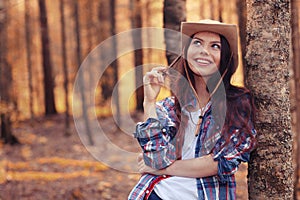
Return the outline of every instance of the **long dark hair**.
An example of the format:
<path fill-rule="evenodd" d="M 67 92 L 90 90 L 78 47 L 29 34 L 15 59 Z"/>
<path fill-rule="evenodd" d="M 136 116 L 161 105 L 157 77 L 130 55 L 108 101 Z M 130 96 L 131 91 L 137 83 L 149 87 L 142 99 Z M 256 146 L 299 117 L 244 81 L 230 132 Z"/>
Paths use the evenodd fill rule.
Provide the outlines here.
<path fill-rule="evenodd" d="M 244 87 L 238 87 L 231 84 L 231 78 L 237 69 L 237 65 L 235 65 L 231 49 L 228 42 L 224 36 L 220 35 L 221 41 L 221 57 L 219 70 L 211 76 L 207 83 L 214 91 L 207 88 L 207 90 L 211 95 L 211 100 L 213 105 L 216 105 L 214 109 L 216 113 L 224 113 L 223 118 L 223 124 L 219 121 L 222 126 L 222 135 L 226 142 L 225 144 L 229 143 L 232 133 L 232 129 L 238 128 L 243 134 L 237 137 L 242 141 L 245 137 L 250 136 L 255 141 L 255 139 L 252 134 L 253 124 L 248 122 L 254 121 L 255 113 L 255 108 L 250 91 Z M 181 113 L 181 105 L 185 103 L 187 96 L 191 94 L 190 85 L 184 84 L 189 77 L 192 85 L 195 89 L 195 83 L 193 71 L 188 66 L 188 62 L 183 58 L 179 60 L 177 70 L 182 75 L 176 80 L 175 87 L 175 93 L 179 95 L 175 97 L 175 104 L 177 116 L 180 123 L 184 122 Z M 191 42 L 189 42 L 183 53 L 186 57 L 188 47 Z M 222 85 L 218 84 L 221 78 L 222 80 Z M 187 70 L 184 70 L 184 65 L 187 66 Z M 255 147 L 252 146 L 248 148 L 250 150 Z M 216 117 L 217 123 L 218 125 L 218 117 Z M 223 117 L 219 115 L 219 119 Z M 252 142 L 253 146 L 255 142 Z"/>

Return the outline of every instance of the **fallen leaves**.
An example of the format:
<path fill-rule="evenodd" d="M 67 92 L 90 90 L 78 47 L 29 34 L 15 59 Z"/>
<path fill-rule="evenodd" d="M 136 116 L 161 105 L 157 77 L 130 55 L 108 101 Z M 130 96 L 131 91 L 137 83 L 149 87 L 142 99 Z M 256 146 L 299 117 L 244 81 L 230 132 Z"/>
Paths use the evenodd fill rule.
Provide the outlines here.
<path fill-rule="evenodd" d="M 100 171 L 109 169 L 108 168 L 107 166 L 101 163 L 96 161 L 80 160 L 71 159 L 56 157 L 53 157 L 49 158 L 41 158 L 37 159 L 37 162 L 41 164 L 49 163 L 53 163 L 58 164 L 62 166 L 77 166 L 87 168 L 94 168 L 95 171 Z"/>
<path fill-rule="evenodd" d="M 115 170 L 100 162 L 91 156 L 89 152 L 82 143 L 75 129 L 74 124 L 71 124 L 71 134 L 67 137 L 64 136 L 65 129 L 63 122 L 63 114 L 51 117 L 35 119 L 32 123 L 28 121 L 18 123 L 13 125 L 13 131 L 22 144 L 16 146 L 4 145 L 0 142 L 0 199 L 64 199 L 68 200 L 81 199 L 101 199 L 105 200 L 114 199 L 125 199 L 134 185 L 135 185 L 140 176 L 139 174 L 130 174 Z M 113 134 L 110 139 L 114 142 L 121 140 L 123 146 L 133 144 L 125 137 L 120 139 L 120 135 L 118 134 L 107 132 L 107 134 Z M 109 154 L 105 155 L 108 159 L 112 156 L 114 160 L 118 160 L 114 155 Z M 119 155 L 120 161 L 124 160 L 123 156 Z M 112 126 L 110 122 L 105 124 Z M 132 162 L 127 160 L 126 163 Z M 113 120 L 108 121 L 113 123 Z"/>
<path fill-rule="evenodd" d="M 90 171 L 86 170 L 81 170 L 83 171 L 78 171 L 66 173 L 64 171 L 63 173 L 57 172 L 45 172 L 29 171 L 21 172 L 11 171 L 7 171 L 6 175 L 6 179 L 9 181 L 13 181 L 11 180 L 18 181 L 39 180 L 50 181 L 52 181 L 60 179 L 70 179 L 80 177 L 78 176 L 85 177 L 91 176 L 93 175 Z"/>
<path fill-rule="evenodd" d="M 6 177 L 5 162 L 4 161 L 0 161 L 0 184 L 7 182 L 6 181 Z"/>
<path fill-rule="evenodd" d="M 31 158 L 32 156 L 32 154 L 31 147 L 27 145 L 25 145 L 25 146 L 21 148 L 21 154 L 23 157 L 24 158 L 27 160 Z"/>
<path fill-rule="evenodd" d="M 95 161 L 81 160 L 70 159 L 58 157 L 47 157 L 43 158 L 36 158 L 38 159 L 22 162 L 15 162 L 4 160 L 0 162 L 0 183 L 4 183 L 6 181 L 20 181 L 37 180 L 52 181 L 60 179 L 70 179 L 79 177 L 100 176 L 99 172 L 103 171 L 108 169 L 108 167 L 99 162 Z M 62 172 L 57 172 L 49 171 L 49 169 L 58 169 Z M 71 168 L 73 170 L 65 170 Z M 57 167 L 53 167 L 54 164 Z"/>

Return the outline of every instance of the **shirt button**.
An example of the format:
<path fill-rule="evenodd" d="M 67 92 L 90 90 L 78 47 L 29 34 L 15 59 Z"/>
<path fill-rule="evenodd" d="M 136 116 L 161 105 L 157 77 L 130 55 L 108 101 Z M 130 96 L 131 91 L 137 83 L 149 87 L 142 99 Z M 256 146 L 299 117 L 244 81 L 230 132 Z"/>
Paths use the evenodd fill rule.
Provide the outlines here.
<path fill-rule="evenodd" d="M 166 175 L 163 175 L 164 178 L 166 178 Z"/>
<path fill-rule="evenodd" d="M 146 190 L 146 194 L 150 193 L 149 192 L 149 190 Z"/>
<path fill-rule="evenodd" d="M 166 130 L 165 127 L 164 129 L 163 127 L 162 132 L 164 132 L 165 134 Z"/>

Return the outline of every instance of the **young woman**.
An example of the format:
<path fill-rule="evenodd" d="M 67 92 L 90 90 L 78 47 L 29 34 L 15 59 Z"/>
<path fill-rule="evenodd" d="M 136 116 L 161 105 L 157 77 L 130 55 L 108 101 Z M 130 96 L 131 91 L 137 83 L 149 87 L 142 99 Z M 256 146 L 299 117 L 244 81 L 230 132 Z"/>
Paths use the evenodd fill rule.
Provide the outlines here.
<path fill-rule="evenodd" d="M 181 27 L 183 54 L 177 58 L 169 68 L 159 67 L 155 68 L 144 76 L 144 114 L 145 122 L 137 124 L 135 136 L 143 149 L 143 153 L 138 158 L 139 171 L 143 174 L 140 180 L 130 193 L 128 199 L 162 199 L 167 200 L 198 199 L 202 200 L 229 199 L 236 199 L 236 185 L 234 175 L 240 163 L 249 161 L 250 151 L 254 149 L 256 132 L 253 126 L 254 110 L 253 101 L 249 91 L 245 88 L 233 86 L 230 80 L 238 65 L 237 30 L 236 25 L 226 24 L 211 20 L 203 20 L 197 23 L 191 22 L 183 22 Z M 158 102 L 156 100 L 161 87 L 165 82 L 166 77 L 170 77 L 173 96 Z"/>

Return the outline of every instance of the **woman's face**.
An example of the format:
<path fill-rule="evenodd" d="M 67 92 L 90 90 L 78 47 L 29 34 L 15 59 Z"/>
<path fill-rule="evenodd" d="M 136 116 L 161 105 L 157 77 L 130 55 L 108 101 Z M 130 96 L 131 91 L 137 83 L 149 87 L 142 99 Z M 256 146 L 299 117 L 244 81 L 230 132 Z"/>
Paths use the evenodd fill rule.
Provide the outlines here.
<path fill-rule="evenodd" d="M 195 75 L 201 76 L 207 80 L 211 75 L 217 71 L 220 65 L 221 51 L 221 39 L 219 35 L 215 33 L 209 32 L 200 32 L 195 34 L 193 38 L 187 51 L 187 60 L 189 64 L 190 69 L 192 70 Z"/>

